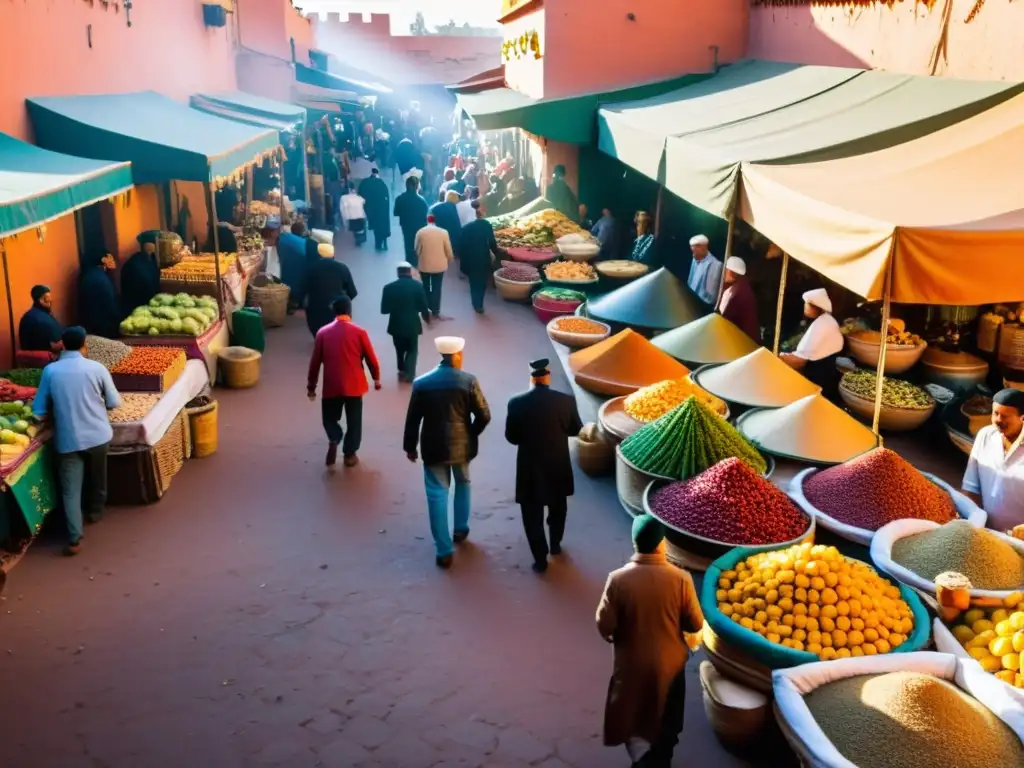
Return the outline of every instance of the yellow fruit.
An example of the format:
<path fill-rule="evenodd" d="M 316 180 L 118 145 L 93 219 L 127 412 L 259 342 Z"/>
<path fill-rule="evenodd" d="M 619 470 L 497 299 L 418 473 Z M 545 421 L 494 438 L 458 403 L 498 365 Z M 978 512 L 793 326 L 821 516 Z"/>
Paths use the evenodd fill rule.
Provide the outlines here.
<path fill-rule="evenodd" d="M 852 656 L 850 648 L 844 647 L 840 647 L 836 652 L 836 656 L 838 659 L 849 658 Z"/>
<path fill-rule="evenodd" d="M 837 658 L 837 654 L 836 649 L 829 647 L 825 647 L 821 649 L 820 658 L 824 661 L 833 660 Z"/>
<path fill-rule="evenodd" d="M 1010 615 L 1009 620 L 1015 631 L 1024 630 L 1024 611 L 1017 611 Z"/>
<path fill-rule="evenodd" d="M 988 648 L 992 655 L 1000 657 L 1013 652 L 1013 646 L 1011 638 L 1003 637 L 997 637 L 990 642 Z"/>
<path fill-rule="evenodd" d="M 964 624 L 971 626 L 978 621 L 984 619 L 985 613 L 979 609 L 971 609 L 964 614 L 963 619 Z M 979 633 L 975 630 L 975 634 Z"/>
<path fill-rule="evenodd" d="M 990 621 L 985 619 L 981 619 L 974 622 L 971 626 L 976 635 L 990 630 L 994 630 L 995 625 Z"/>
<path fill-rule="evenodd" d="M 1008 684 L 1014 685 L 1017 674 L 1013 671 L 1006 669 L 1007 670 L 1002 670 L 995 673 L 995 677 Z"/>
<path fill-rule="evenodd" d="M 865 656 L 875 656 L 878 652 L 877 647 L 871 643 L 866 643 L 862 646 L 862 650 Z"/>
<path fill-rule="evenodd" d="M 993 630 L 986 630 L 986 631 L 976 635 L 967 645 L 968 648 L 973 647 L 988 647 L 988 644 L 996 637 Z"/>
<path fill-rule="evenodd" d="M 958 625 L 952 628 L 952 633 L 961 644 L 964 645 L 975 637 L 975 634 L 970 627 L 963 625 Z"/>
<path fill-rule="evenodd" d="M 968 654 L 974 659 L 979 661 L 992 655 L 986 647 L 972 647 L 967 649 Z"/>
<path fill-rule="evenodd" d="M 979 663 L 986 672 L 994 673 L 1000 671 L 1002 668 L 1002 664 L 1000 659 L 993 656 L 988 656 L 979 660 Z"/>
<path fill-rule="evenodd" d="M 996 610 L 987 618 L 994 623 L 992 624 L 997 624 L 1008 619 L 1009 617 L 1009 612 L 1005 609 L 1001 608 Z"/>
<path fill-rule="evenodd" d="M 886 640 L 881 639 L 876 641 L 874 645 L 879 653 L 888 653 L 892 650 L 890 643 Z"/>
<path fill-rule="evenodd" d="M 805 650 L 811 653 L 816 655 L 820 655 L 823 649 L 820 644 L 816 643 L 808 643 L 805 648 Z"/>
<path fill-rule="evenodd" d="M 1009 653 L 1001 657 L 1001 665 L 1004 670 L 1011 670 L 1015 672 L 1021 669 L 1020 653 Z"/>
<path fill-rule="evenodd" d="M 1011 624 L 1008 620 L 1002 620 L 995 625 L 995 631 L 997 636 L 1002 637 L 1010 637 L 1014 634 L 1014 630 Z"/>
<path fill-rule="evenodd" d="M 1011 639 L 1012 644 L 1014 651 L 1020 652 L 1024 652 L 1024 630 L 1020 630 L 1015 633 Z"/>

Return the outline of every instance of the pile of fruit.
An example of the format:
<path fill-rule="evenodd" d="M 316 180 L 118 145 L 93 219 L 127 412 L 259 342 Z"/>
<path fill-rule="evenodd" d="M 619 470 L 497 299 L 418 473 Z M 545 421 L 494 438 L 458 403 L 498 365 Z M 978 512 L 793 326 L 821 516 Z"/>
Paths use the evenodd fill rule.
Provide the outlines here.
<path fill-rule="evenodd" d="M 979 662 L 984 669 L 1003 681 L 1018 688 L 1024 689 L 1024 594 L 1017 593 L 1007 600 L 1005 607 L 990 609 L 974 608 L 963 613 L 951 629 L 952 634 L 970 656 Z"/>
<path fill-rule="evenodd" d="M 589 240 L 593 239 L 591 235 L 558 211 L 550 208 L 521 218 L 512 220 L 501 218 L 494 221 L 496 225 L 495 235 L 498 243 L 504 247 L 533 247 L 553 245 L 557 239 L 566 235 L 575 234 Z"/>
<path fill-rule="evenodd" d="M 159 294 L 151 300 L 148 306 L 136 308 L 131 315 L 121 323 L 120 330 L 123 335 L 176 335 L 199 336 L 208 329 L 218 316 L 218 309 L 216 299 L 206 296 L 194 296 L 184 293 L 174 295 Z"/>
<path fill-rule="evenodd" d="M 9 402 L 0 403 L 0 458 L 9 459 L 21 455 L 29 445 L 38 432 L 38 427 L 32 423 L 34 418 L 31 406 L 23 401 L 18 400 Z"/>
<path fill-rule="evenodd" d="M 253 200 L 248 205 L 248 213 L 267 216 L 280 216 L 280 206 L 271 204 L 258 200 Z"/>
<path fill-rule="evenodd" d="M 767 472 L 767 464 L 756 448 L 731 425 L 691 395 L 685 402 L 655 421 L 642 427 L 622 442 L 620 446 L 623 455 L 638 469 L 649 474 L 680 480 L 688 480 L 725 459 L 735 457 L 744 461 L 758 474 Z"/>
<path fill-rule="evenodd" d="M 240 251 L 255 254 L 262 254 L 265 244 L 261 235 L 257 232 L 247 232 L 236 237 L 237 245 Z"/>
<path fill-rule="evenodd" d="M 769 481 L 759 476 L 745 463 L 736 457 L 722 461 L 694 478 L 664 486 L 651 495 L 650 502 L 652 511 L 662 521 L 679 529 L 718 542 L 734 545 L 765 545 L 791 542 L 807 532 L 811 521 L 784 493 Z"/>
<path fill-rule="evenodd" d="M 925 410 L 935 406 L 935 400 L 926 390 L 907 381 L 883 377 L 882 396 L 883 405 L 890 408 L 913 410 Z M 873 372 L 866 370 L 858 370 L 845 373 L 841 380 L 841 386 L 853 395 L 873 401 L 876 393 L 877 375 Z"/>
<path fill-rule="evenodd" d="M 874 531 L 895 520 L 912 518 L 929 520 L 942 524 L 957 518 L 955 504 L 949 494 L 923 475 L 904 459 L 890 449 L 876 448 L 843 464 L 816 472 L 805 481 L 803 489 L 806 498 L 815 508 L 844 524 L 870 531 Z"/>
<path fill-rule="evenodd" d="M 164 390 L 176 381 L 184 371 L 186 360 L 185 352 L 182 348 L 166 347 L 155 347 L 139 346 L 132 349 L 131 353 L 111 370 L 111 375 L 126 377 L 161 377 L 162 385 L 161 390 Z"/>
<path fill-rule="evenodd" d="M 109 370 L 115 366 L 131 352 L 131 347 L 121 342 L 98 336 L 90 335 L 87 338 L 87 358 L 100 363 Z"/>
<path fill-rule="evenodd" d="M 132 393 L 121 393 L 122 405 L 115 409 L 108 411 L 108 417 L 112 424 L 140 422 L 154 408 L 161 398 L 160 394 Z"/>
<path fill-rule="evenodd" d="M 0 378 L 0 403 L 30 400 L 35 396 L 37 389 L 34 387 L 28 387 L 17 385 L 7 379 Z"/>
<path fill-rule="evenodd" d="M 889 345 L 913 347 L 918 346 L 924 341 L 919 335 L 902 330 L 897 326 L 890 325 L 886 338 L 886 344 Z M 861 330 L 848 334 L 852 337 L 858 340 L 876 344 L 880 344 L 880 332 L 869 330 Z"/>
<path fill-rule="evenodd" d="M 509 262 L 505 262 L 503 266 L 494 273 L 496 277 L 513 282 L 526 283 L 533 283 L 539 281 L 540 278 L 538 270 L 534 267 L 528 265 Z"/>
<path fill-rule="evenodd" d="M 597 278 L 593 267 L 586 263 L 567 261 L 557 261 L 543 267 L 546 279 L 567 282 L 588 282 Z"/>
<path fill-rule="evenodd" d="M 720 575 L 716 597 L 719 611 L 739 625 L 760 635 L 770 642 L 816 655 L 823 661 L 888 653 L 902 645 L 914 629 L 913 613 L 896 586 L 862 562 L 845 558 L 836 548 L 803 543 L 786 549 L 752 555 Z"/>
<path fill-rule="evenodd" d="M 161 279 L 187 283 L 208 283 L 216 280 L 216 267 L 213 254 L 207 253 L 200 253 L 195 255 L 187 256 L 173 266 L 161 270 Z M 236 253 L 219 253 L 218 257 L 220 274 L 225 275 L 232 266 L 237 263 L 238 257 Z"/>
<path fill-rule="evenodd" d="M 688 399 L 693 396 L 720 415 L 725 415 L 728 411 L 726 403 L 695 385 L 687 376 L 683 378 L 662 381 L 640 389 L 625 398 L 624 405 L 625 412 L 634 419 L 643 423 L 653 422 Z"/>

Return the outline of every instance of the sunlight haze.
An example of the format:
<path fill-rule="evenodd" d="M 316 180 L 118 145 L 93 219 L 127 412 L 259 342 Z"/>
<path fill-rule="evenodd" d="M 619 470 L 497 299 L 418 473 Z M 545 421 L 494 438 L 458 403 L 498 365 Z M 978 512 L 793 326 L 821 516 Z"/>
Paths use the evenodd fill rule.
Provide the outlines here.
<path fill-rule="evenodd" d="M 343 13 L 387 13 L 391 15 L 393 34 L 407 34 L 417 12 L 422 12 L 429 28 L 453 20 L 459 24 L 466 22 L 473 26 L 488 27 L 497 27 L 497 18 L 500 12 L 501 0 L 422 0 L 296 0 L 294 4 L 308 14 L 334 12 Z"/>

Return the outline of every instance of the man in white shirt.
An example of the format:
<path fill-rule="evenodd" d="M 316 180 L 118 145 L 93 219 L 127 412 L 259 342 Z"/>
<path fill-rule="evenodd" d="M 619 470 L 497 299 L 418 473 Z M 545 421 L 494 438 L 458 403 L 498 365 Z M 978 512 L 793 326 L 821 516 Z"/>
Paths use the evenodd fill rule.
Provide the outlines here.
<path fill-rule="evenodd" d="M 356 191 L 355 186 L 349 186 L 347 193 L 341 197 L 341 208 L 343 217 L 349 229 L 354 235 L 355 243 L 358 247 L 367 240 L 365 201 Z"/>
<path fill-rule="evenodd" d="M 838 383 L 839 375 L 832 358 L 842 352 L 845 341 L 839 326 L 832 314 L 832 304 L 826 289 L 820 288 L 805 292 L 802 297 L 805 303 L 804 316 L 812 321 L 793 353 L 783 353 L 779 357 L 792 368 L 804 374 L 808 379 L 822 387 L 824 394 L 829 395 Z"/>
<path fill-rule="evenodd" d="M 449 265 L 455 259 L 449 233 L 444 229 L 437 226 L 435 215 L 427 215 L 427 226 L 417 232 L 415 238 L 415 247 L 420 275 L 426 293 L 428 307 L 434 319 L 441 319 L 440 309 L 442 282 Z"/>
<path fill-rule="evenodd" d="M 708 305 L 716 306 L 722 281 L 723 267 L 722 262 L 709 252 L 709 239 L 702 233 L 691 238 L 690 245 L 693 258 L 687 281 L 689 288 L 703 301 Z"/>
<path fill-rule="evenodd" d="M 1021 445 L 1024 432 L 1024 392 L 1009 387 L 997 393 L 993 399 L 992 424 L 978 431 L 962 483 L 963 491 L 986 511 L 988 517 L 987 526 L 995 530 L 1010 531 L 1024 524 L 1024 452 Z"/>

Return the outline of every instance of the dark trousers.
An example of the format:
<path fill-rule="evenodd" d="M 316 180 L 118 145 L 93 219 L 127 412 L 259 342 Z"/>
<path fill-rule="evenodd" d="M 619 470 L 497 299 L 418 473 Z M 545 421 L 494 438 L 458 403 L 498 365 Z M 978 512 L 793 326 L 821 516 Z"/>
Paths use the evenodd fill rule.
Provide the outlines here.
<path fill-rule="evenodd" d="M 410 382 L 416 377 L 416 367 L 418 355 L 419 336 L 407 337 L 395 336 L 393 340 L 396 353 L 398 371 L 403 374 Z"/>
<path fill-rule="evenodd" d="M 58 473 L 60 482 L 62 499 L 67 522 L 69 541 L 75 545 L 83 536 L 83 495 L 85 499 L 85 513 L 88 519 L 95 520 L 102 516 L 107 496 L 107 460 L 109 443 L 87 449 L 58 455 Z"/>
<path fill-rule="evenodd" d="M 322 398 L 322 415 L 324 428 L 329 440 L 333 444 L 340 444 L 344 441 L 342 448 L 343 456 L 350 456 L 357 453 L 361 443 L 362 431 L 362 397 L 355 397 Z M 343 411 L 345 416 L 347 432 L 341 426 L 341 422 Z"/>
<path fill-rule="evenodd" d="M 387 237 L 384 236 L 382 230 L 374 230 L 374 235 L 375 249 L 379 251 L 387 250 Z"/>
<path fill-rule="evenodd" d="M 444 273 L 428 273 L 420 272 L 422 282 L 426 295 L 428 308 L 435 317 L 440 314 L 441 296 Z"/>
<path fill-rule="evenodd" d="M 414 268 L 418 268 L 418 255 L 415 248 L 415 235 L 418 230 L 414 230 L 410 233 L 403 228 L 403 233 L 404 247 L 406 259 Z"/>
<path fill-rule="evenodd" d="M 549 552 L 548 540 L 544 528 L 544 505 L 536 504 L 520 504 L 524 528 L 528 543 L 535 562 L 540 563 L 546 562 Z M 565 498 L 556 503 L 547 505 L 548 511 L 547 523 L 550 534 L 550 547 L 560 546 L 566 524 L 567 508 L 567 502 Z"/>
<path fill-rule="evenodd" d="M 487 287 L 488 277 L 488 273 L 474 273 L 468 275 L 471 299 L 473 308 L 478 311 L 482 311 Z"/>
<path fill-rule="evenodd" d="M 651 748 L 636 765 L 642 768 L 670 768 L 675 747 L 677 746 L 683 727 L 685 707 L 685 668 L 677 674 L 670 686 L 664 708 L 659 736 Z"/>

